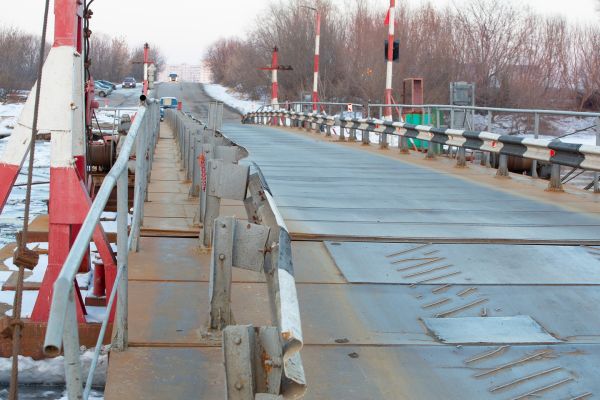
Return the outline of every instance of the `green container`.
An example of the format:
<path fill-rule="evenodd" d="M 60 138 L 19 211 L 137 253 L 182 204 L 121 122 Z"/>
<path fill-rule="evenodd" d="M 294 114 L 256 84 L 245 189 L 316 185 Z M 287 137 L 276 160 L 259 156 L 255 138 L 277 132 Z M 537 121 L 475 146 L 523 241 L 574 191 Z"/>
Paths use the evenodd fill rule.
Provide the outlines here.
<path fill-rule="evenodd" d="M 436 108 L 431 111 L 431 119 L 429 114 L 405 114 L 405 122 L 409 124 L 418 125 L 431 125 L 436 126 Z M 428 149 L 429 145 L 429 142 L 417 139 L 409 139 L 409 148 L 413 150 L 416 149 L 420 151 L 424 151 Z M 440 121 L 439 126 L 443 125 L 443 115 L 444 114 L 440 113 Z M 434 144 L 434 150 L 439 151 L 439 145 Z"/>

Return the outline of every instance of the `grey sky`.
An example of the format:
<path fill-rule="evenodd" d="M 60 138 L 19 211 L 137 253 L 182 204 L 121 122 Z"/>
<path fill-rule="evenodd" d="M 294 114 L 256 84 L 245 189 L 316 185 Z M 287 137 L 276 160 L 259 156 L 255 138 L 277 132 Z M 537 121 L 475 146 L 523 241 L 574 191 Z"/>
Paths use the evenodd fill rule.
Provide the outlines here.
<path fill-rule="evenodd" d="M 270 0 L 95 0 L 93 6 L 94 16 L 91 29 L 98 32 L 124 36 L 133 44 L 141 45 L 146 41 L 159 45 L 171 63 L 197 63 L 201 58 L 206 47 L 219 37 L 236 35 L 243 36 Z M 567 2 L 563 0 L 511 0 L 521 4 L 526 4 L 540 13 L 562 15 L 574 23 L 597 23 L 599 17 L 595 10 L 597 0 L 571 0 Z M 19 0 L 10 2 L 10 6 L 5 6 L 0 16 L 0 24 L 17 26 L 27 31 L 38 34 L 41 29 L 41 20 L 43 13 L 43 0 Z M 467 0 L 429 0 L 436 5 L 459 4 Z M 352 0 L 335 0 L 341 7 L 352 4 Z M 388 5 L 388 0 L 372 0 L 374 4 Z M 407 0 L 412 4 L 418 4 L 426 0 Z M 6 4 L 10 0 L 0 0 Z"/>

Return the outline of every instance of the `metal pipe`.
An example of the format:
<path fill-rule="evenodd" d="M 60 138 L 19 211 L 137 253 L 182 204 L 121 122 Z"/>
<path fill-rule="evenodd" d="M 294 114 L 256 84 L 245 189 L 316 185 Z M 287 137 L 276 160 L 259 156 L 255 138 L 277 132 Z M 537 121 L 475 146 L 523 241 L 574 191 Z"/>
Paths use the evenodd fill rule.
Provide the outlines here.
<path fill-rule="evenodd" d="M 66 384 L 68 399 L 82 399 L 83 393 L 79 340 L 79 336 L 73 286 L 71 286 L 68 291 L 64 293 L 67 299 L 66 304 L 64 327 L 62 334 L 64 345 L 64 359 Z"/>
<path fill-rule="evenodd" d="M 127 349 L 128 338 L 128 251 L 128 172 L 127 170 L 120 175 L 117 185 L 117 262 L 118 268 L 123 270 L 121 279 L 115 280 L 115 286 L 118 286 L 118 293 L 116 315 L 114 326 L 115 331 L 113 335 L 113 348 L 120 352 Z M 111 309 L 107 307 L 108 312 Z"/>
<path fill-rule="evenodd" d="M 55 283 L 46 333 L 44 346 L 45 352 L 52 354 L 61 347 L 60 339 L 67 316 L 66 309 L 68 292 L 64 286 L 70 287 L 77 273 L 94 231 L 99 223 L 101 216 L 119 176 L 128 168 L 129 157 L 139 130 L 146 113 L 146 107 L 142 106 L 138 110 L 138 114 L 126 138 L 120 154 L 112 168 L 105 178 L 75 240 Z"/>

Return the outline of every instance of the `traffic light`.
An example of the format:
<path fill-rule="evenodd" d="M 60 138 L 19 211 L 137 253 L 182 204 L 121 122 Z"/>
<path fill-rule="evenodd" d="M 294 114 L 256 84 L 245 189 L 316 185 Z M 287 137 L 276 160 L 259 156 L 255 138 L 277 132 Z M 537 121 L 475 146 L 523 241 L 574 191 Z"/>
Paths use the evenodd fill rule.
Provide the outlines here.
<path fill-rule="evenodd" d="M 399 59 L 399 40 L 395 40 L 393 44 L 393 56 L 392 60 L 394 61 L 398 61 Z M 384 51 L 385 59 L 387 62 L 388 58 L 388 40 L 385 40 L 385 44 Z"/>

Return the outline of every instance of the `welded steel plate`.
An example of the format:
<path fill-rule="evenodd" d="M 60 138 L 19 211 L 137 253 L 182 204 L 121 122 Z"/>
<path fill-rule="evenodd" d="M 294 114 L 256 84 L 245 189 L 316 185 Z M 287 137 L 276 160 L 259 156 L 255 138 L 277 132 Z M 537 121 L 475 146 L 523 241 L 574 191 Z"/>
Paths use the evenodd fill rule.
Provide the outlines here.
<path fill-rule="evenodd" d="M 399 283 L 410 284 L 419 282 L 441 284 L 445 283 L 466 284 L 600 284 L 600 253 L 595 247 L 573 246 L 473 244 L 386 243 L 336 242 L 325 242 L 326 246 L 335 262 L 348 281 L 355 283 Z"/>
<path fill-rule="evenodd" d="M 431 333 L 439 340 L 444 343 L 455 344 L 510 344 L 527 343 L 531 344 L 538 343 L 559 343 L 560 341 L 552 336 L 534 320 L 530 316 L 521 315 L 509 317 L 473 317 L 451 318 L 424 318 L 423 322 Z"/>

